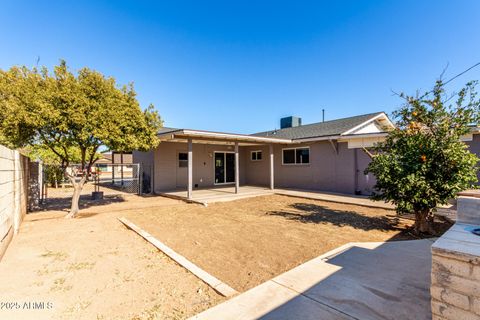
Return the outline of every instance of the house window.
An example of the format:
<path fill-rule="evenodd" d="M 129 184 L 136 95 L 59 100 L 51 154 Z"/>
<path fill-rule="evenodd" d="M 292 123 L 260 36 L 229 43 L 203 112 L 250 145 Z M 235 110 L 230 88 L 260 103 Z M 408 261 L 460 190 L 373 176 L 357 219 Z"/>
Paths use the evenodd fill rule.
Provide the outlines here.
<path fill-rule="evenodd" d="M 262 160 L 262 151 L 252 151 L 251 154 L 251 160 L 254 161 L 258 161 Z"/>
<path fill-rule="evenodd" d="M 297 149 L 296 150 L 296 163 L 299 164 L 308 164 L 309 162 L 309 148 L 299 148 Z"/>
<path fill-rule="evenodd" d="M 284 149 L 283 152 L 283 164 L 295 164 L 295 149 Z"/>
<path fill-rule="evenodd" d="M 294 148 L 284 149 L 282 150 L 283 154 L 283 164 L 308 164 L 310 163 L 309 158 L 309 148 L 307 147 L 302 147 L 300 148 Z"/>
<path fill-rule="evenodd" d="M 188 153 L 178 153 L 178 166 L 182 168 L 183 167 L 188 167 Z"/>
<path fill-rule="evenodd" d="M 102 172 L 106 172 L 108 169 L 108 168 L 107 164 L 97 164 L 97 166 L 98 170 Z"/>

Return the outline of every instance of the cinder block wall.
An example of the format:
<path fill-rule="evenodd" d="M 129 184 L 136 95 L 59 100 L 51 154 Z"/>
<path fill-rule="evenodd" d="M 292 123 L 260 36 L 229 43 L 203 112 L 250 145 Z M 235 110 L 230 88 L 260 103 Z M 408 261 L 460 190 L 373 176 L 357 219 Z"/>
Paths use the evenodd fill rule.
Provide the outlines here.
<path fill-rule="evenodd" d="M 431 290 L 433 319 L 480 319 L 480 258 L 465 255 L 449 254 L 443 251 L 434 249 L 432 252 L 432 283 Z"/>
<path fill-rule="evenodd" d="M 18 232 L 22 220 L 27 211 L 28 195 L 28 172 L 29 162 L 28 158 L 22 155 L 17 151 L 12 150 L 0 145 L 0 258 L 2 257 L 13 235 Z"/>
<path fill-rule="evenodd" d="M 476 228 L 480 228 L 480 211 L 474 211 L 480 206 L 480 198 L 466 197 L 459 197 L 458 202 L 457 223 L 432 245 L 432 267 L 431 302 L 433 319 L 461 319 L 466 320 L 480 319 L 480 236 L 474 235 L 471 231 Z"/>

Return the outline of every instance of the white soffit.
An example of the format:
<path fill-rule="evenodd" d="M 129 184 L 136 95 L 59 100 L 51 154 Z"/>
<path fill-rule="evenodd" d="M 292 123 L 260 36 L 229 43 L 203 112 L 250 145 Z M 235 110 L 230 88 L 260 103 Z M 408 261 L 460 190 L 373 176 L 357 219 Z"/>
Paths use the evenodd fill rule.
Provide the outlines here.
<path fill-rule="evenodd" d="M 384 141 L 384 137 L 382 136 L 377 136 L 373 137 L 368 137 L 360 138 L 348 139 L 347 141 L 348 145 L 348 149 L 363 148 L 368 148 L 373 147 L 376 143 Z"/>
<path fill-rule="evenodd" d="M 372 122 L 359 129 L 351 134 L 364 134 L 375 133 L 379 133 L 384 131 L 378 122 L 374 121 L 372 121 Z"/>
<path fill-rule="evenodd" d="M 342 133 L 341 135 L 350 135 L 354 134 L 358 132 L 361 134 L 369 133 L 373 133 L 387 131 L 395 127 L 386 115 L 385 113 L 381 113 L 374 117 Z M 362 132 L 358 131 L 362 130 Z M 372 130 L 374 131 L 367 131 Z"/>

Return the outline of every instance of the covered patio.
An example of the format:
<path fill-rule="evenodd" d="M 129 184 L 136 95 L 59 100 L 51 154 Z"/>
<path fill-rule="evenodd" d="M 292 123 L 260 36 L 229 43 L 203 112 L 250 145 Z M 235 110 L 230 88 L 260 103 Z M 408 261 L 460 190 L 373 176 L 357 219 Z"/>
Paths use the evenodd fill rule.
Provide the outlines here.
<path fill-rule="evenodd" d="M 188 201 L 202 203 L 228 201 L 248 197 L 272 194 L 275 187 L 275 167 L 274 144 L 283 145 L 292 143 L 290 139 L 283 139 L 236 134 L 221 133 L 205 131 L 180 129 L 167 129 L 159 135 L 161 142 L 157 159 L 162 159 L 162 164 L 175 170 L 175 182 L 166 182 L 168 173 L 162 174 L 161 189 L 156 190 L 156 193 L 164 196 L 183 199 Z M 247 183 L 245 178 L 247 157 L 251 157 L 251 152 L 258 152 L 258 156 L 268 167 L 268 175 L 263 175 L 260 183 Z M 175 162 L 172 166 L 170 160 L 166 162 L 167 156 L 171 159 L 171 155 L 175 156 Z"/>

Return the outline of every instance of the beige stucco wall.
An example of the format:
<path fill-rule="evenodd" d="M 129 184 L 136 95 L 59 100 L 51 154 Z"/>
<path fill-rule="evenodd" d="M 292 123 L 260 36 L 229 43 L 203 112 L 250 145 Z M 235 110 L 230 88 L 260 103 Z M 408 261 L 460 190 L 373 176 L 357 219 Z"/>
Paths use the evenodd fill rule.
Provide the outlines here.
<path fill-rule="evenodd" d="M 187 152 L 187 143 L 163 142 L 153 151 L 154 167 L 154 191 L 158 192 L 175 189 L 177 186 L 182 187 L 186 185 L 186 168 L 178 168 L 178 152 Z M 193 185 L 197 184 L 199 188 L 204 187 L 209 187 L 214 185 L 214 166 L 213 153 L 216 151 L 234 151 L 234 146 L 219 145 L 199 144 L 193 143 Z M 245 184 L 245 158 L 243 155 L 242 148 L 240 148 L 240 160 L 239 164 L 240 170 L 240 184 Z"/>
<path fill-rule="evenodd" d="M 362 194 L 368 195 L 372 193 L 374 185 L 376 184 L 376 180 L 375 176 L 371 173 L 365 175 L 364 172 L 368 165 L 371 161 L 371 159 L 363 149 L 355 149 L 357 153 L 358 173 L 357 171 L 358 179 L 358 190 L 360 190 Z"/>
<path fill-rule="evenodd" d="M 355 193 L 355 182 L 362 194 L 370 194 L 376 179 L 371 175 L 367 176 L 363 173 L 370 160 L 362 149 L 348 149 L 347 143 L 339 143 L 337 146 L 338 154 L 329 142 L 315 142 L 296 146 L 310 146 L 310 165 L 282 165 L 282 148 L 293 147 L 289 145 L 274 145 L 275 186 L 279 187 L 309 189 L 352 194 Z M 178 152 L 187 152 L 187 143 L 162 142 L 153 152 L 133 152 L 134 162 L 138 162 L 145 166 L 152 166 L 154 174 L 154 192 L 160 192 L 186 186 L 186 168 L 178 168 Z M 258 146 L 240 147 L 240 184 L 247 185 L 269 186 L 269 145 L 260 145 Z M 203 144 L 193 144 L 193 184 L 199 187 L 210 187 L 214 185 L 214 172 L 213 155 L 214 151 L 234 151 L 234 146 Z M 250 152 L 260 150 L 264 153 L 261 161 L 251 161 Z M 357 161 L 357 172 L 355 172 L 355 161 Z M 354 181 L 356 173 L 358 181 Z"/>
<path fill-rule="evenodd" d="M 310 164 L 306 165 L 282 165 L 282 149 L 293 147 L 290 145 L 278 145 L 274 147 L 275 187 L 297 188 L 319 190 L 353 194 L 355 190 L 355 152 L 357 152 L 358 174 L 358 188 L 365 194 L 369 194 L 375 182 L 375 178 L 371 175 L 365 176 L 363 172 L 370 161 L 370 159 L 362 149 L 348 149 L 346 143 L 338 143 L 338 153 L 337 154 L 329 142 L 316 142 L 297 146 L 306 146 L 310 147 Z M 253 146 L 245 148 L 246 164 L 245 180 L 247 184 L 268 186 L 269 182 L 269 146 Z M 264 158 L 260 161 L 250 161 L 250 152 L 255 150 L 261 150 Z"/>
<path fill-rule="evenodd" d="M 310 146 L 310 165 L 282 165 L 282 149 L 293 145 L 275 145 L 274 149 L 275 165 L 275 186 L 337 192 L 351 194 L 355 193 L 356 189 L 365 195 L 371 194 L 376 181 L 372 174 L 365 175 L 364 171 L 370 162 L 369 156 L 361 149 L 348 149 L 347 143 L 338 143 L 336 153 L 329 141 L 322 141 L 299 145 L 298 146 Z M 187 152 L 187 143 L 162 142 L 154 151 L 146 152 L 133 151 L 133 162 L 142 163 L 144 167 L 154 172 L 154 191 L 175 189 L 178 185 L 177 176 L 179 176 L 177 157 L 178 152 Z M 240 183 L 250 185 L 269 186 L 269 145 L 264 145 L 256 146 L 240 147 Z M 194 154 L 193 181 L 200 187 L 206 187 L 213 186 L 214 172 L 212 155 L 214 151 L 233 151 L 234 146 L 194 144 Z M 473 141 L 466 142 L 470 150 L 480 156 L 480 135 L 473 135 Z M 260 161 L 250 161 L 250 153 L 254 150 L 261 150 L 264 158 Z M 187 168 L 183 168 L 185 176 Z"/>
<path fill-rule="evenodd" d="M 153 164 L 153 151 L 144 152 L 138 151 L 133 151 L 132 153 L 133 159 L 133 163 L 139 163 L 145 166 L 152 166 Z"/>

